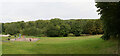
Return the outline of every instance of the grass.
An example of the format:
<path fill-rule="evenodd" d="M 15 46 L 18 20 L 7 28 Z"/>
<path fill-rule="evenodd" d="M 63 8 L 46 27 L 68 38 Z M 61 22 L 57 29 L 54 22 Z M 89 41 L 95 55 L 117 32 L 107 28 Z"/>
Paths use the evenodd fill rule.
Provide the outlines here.
<path fill-rule="evenodd" d="M 23 42 L 25 41 L 21 42 L 3 42 L 2 45 L 2 53 L 5 54 L 116 54 L 117 52 L 117 46 L 118 42 L 114 40 L 105 41 L 99 38 L 103 35 L 92 35 L 94 36 L 89 36 L 73 37 L 33 37 L 36 38 L 40 38 L 40 40 L 36 42 Z M 7 38 L 8 37 L 3 37 L 3 40 L 6 40 Z"/>

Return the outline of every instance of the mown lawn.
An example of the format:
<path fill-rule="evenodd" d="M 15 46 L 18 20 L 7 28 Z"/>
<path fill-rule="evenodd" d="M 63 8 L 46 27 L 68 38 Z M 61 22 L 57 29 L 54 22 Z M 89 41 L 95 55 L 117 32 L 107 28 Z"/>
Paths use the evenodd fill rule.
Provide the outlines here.
<path fill-rule="evenodd" d="M 40 40 L 36 42 L 3 42 L 2 45 L 2 50 L 3 52 L 1 53 L 6 54 L 116 54 L 117 52 L 117 46 L 118 42 L 114 40 L 105 41 L 100 38 L 103 35 L 92 35 L 94 36 L 89 36 L 73 37 L 40 37 L 39 36 Z M 3 37 L 3 40 L 7 39 L 7 37 Z M 39 37 L 34 37 L 37 38 Z"/>

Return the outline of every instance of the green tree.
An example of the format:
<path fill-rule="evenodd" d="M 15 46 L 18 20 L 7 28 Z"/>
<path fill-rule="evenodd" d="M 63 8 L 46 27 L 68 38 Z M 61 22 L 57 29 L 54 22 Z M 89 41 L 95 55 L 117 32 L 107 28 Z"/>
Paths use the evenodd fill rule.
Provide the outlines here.
<path fill-rule="evenodd" d="M 23 35 L 34 36 L 41 36 L 41 30 L 37 28 L 33 27 L 29 27 L 31 28 L 25 28 L 22 32 Z"/>
<path fill-rule="evenodd" d="M 35 27 L 35 22 L 34 21 L 30 21 L 25 23 L 25 28 Z"/>
<path fill-rule="evenodd" d="M 61 25 L 64 21 L 58 18 L 53 18 L 55 19 L 51 19 L 50 22 L 53 23 L 54 26 L 59 25 Z"/>
<path fill-rule="evenodd" d="M 81 32 L 82 34 L 83 29 L 83 25 L 81 20 L 74 20 L 76 21 L 72 21 L 71 26 L 71 33 L 72 33 L 76 36 L 80 36 Z"/>
<path fill-rule="evenodd" d="M 48 37 L 58 37 L 59 35 L 60 27 L 61 26 L 57 25 L 56 26 L 51 23 L 51 24 L 48 25 L 46 31 L 45 32 Z"/>
<path fill-rule="evenodd" d="M 20 30 L 18 25 L 16 23 L 12 23 L 7 25 L 6 24 L 5 33 L 12 35 L 19 33 L 19 29 Z"/>
<path fill-rule="evenodd" d="M 60 26 L 60 30 L 59 34 L 60 32 L 59 36 L 62 36 L 67 37 L 69 33 L 71 28 L 70 25 L 62 23 Z"/>
<path fill-rule="evenodd" d="M 43 28 L 47 26 L 47 23 L 48 25 L 50 21 L 46 20 L 39 20 L 35 21 L 36 28 L 42 29 Z"/>
<path fill-rule="evenodd" d="M 95 21 L 94 20 L 90 20 L 86 22 L 86 25 L 84 25 L 84 26 L 83 30 L 84 28 L 84 33 L 87 34 L 95 34 L 96 29 L 95 25 Z"/>
<path fill-rule="evenodd" d="M 84 25 L 83 29 L 83 33 L 88 34 L 103 34 L 103 28 L 102 21 L 98 19 L 93 19 L 91 20 L 87 20 L 85 24 Z"/>
<path fill-rule="evenodd" d="M 119 19 L 120 13 L 119 15 L 120 11 L 119 8 L 120 10 L 120 2 L 108 2 L 104 3 L 100 2 L 97 2 L 96 6 L 98 9 L 99 14 L 101 15 L 101 19 L 103 22 L 104 28 L 103 26 L 104 32 L 104 34 L 102 38 L 105 40 L 107 40 L 111 38 L 113 38 L 120 36 L 120 26 L 119 28 L 120 22 L 119 24 L 120 20 L 120 17 Z M 112 37 L 112 36 L 113 36 L 114 37 Z"/>
<path fill-rule="evenodd" d="M 96 29 L 95 34 L 103 34 L 103 25 L 101 20 L 100 19 L 96 19 L 98 20 L 95 20 L 95 25 Z"/>

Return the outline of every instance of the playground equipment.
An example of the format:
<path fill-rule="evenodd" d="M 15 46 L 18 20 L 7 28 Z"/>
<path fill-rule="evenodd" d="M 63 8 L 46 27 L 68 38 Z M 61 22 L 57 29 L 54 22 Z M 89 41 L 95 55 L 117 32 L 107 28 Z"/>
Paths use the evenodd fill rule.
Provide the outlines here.
<path fill-rule="evenodd" d="M 31 41 L 29 42 L 33 41 L 36 41 L 40 39 L 38 38 L 15 38 L 17 39 L 12 39 L 9 41 Z"/>
<path fill-rule="evenodd" d="M 10 41 L 30 41 L 31 42 L 32 41 L 36 41 L 40 39 L 38 38 L 26 38 L 23 34 L 22 38 L 20 33 L 19 36 L 19 37 L 14 39 L 10 39 Z"/>
<path fill-rule="evenodd" d="M 21 38 L 21 34 L 19 34 L 19 38 Z"/>

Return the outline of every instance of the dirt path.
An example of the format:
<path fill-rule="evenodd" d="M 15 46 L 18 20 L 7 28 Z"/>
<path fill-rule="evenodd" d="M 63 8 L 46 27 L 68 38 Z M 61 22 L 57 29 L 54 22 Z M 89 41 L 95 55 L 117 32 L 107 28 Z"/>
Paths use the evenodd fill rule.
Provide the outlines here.
<path fill-rule="evenodd" d="M 10 35 L 0 35 L 0 37 L 8 37 Z"/>

